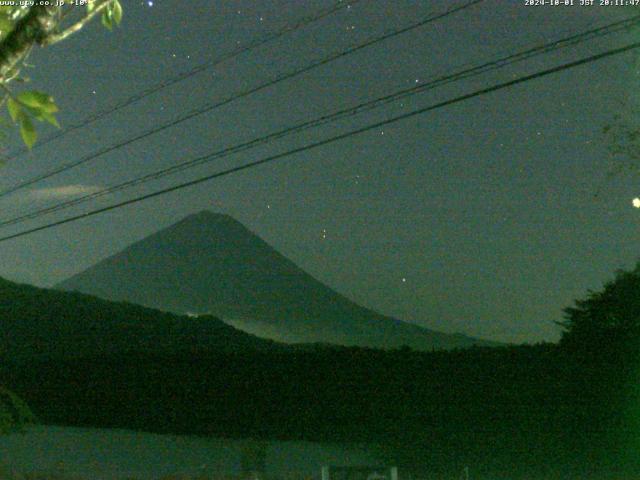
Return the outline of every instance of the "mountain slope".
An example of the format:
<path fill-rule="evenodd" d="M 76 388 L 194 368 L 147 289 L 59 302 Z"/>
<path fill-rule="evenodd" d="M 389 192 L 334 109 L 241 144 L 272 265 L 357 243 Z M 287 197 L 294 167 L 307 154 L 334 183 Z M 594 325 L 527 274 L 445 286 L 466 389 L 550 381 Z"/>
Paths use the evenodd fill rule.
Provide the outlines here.
<path fill-rule="evenodd" d="M 78 293 L 62 292 L 13 283 L 0 278 L 0 354 L 18 360 L 40 357 L 53 358 L 68 358 L 99 354 L 125 354 L 129 352 L 149 352 L 163 354 L 198 352 L 224 353 L 277 348 L 274 342 L 258 338 L 238 330 L 211 316 L 195 318 L 168 313 L 125 303 L 117 303 Z"/>
<path fill-rule="evenodd" d="M 224 321 L 254 334 L 287 342 L 320 342 L 388 348 L 406 345 L 420 349 L 463 347 L 489 343 L 461 335 L 450 335 L 436 332 L 381 315 L 354 303 L 313 278 L 231 217 L 204 211 L 193 215 L 132 245 L 121 252 L 60 283 L 56 288 L 79 291 L 114 300 L 122 300 L 177 313 L 207 313 L 221 317 Z"/>

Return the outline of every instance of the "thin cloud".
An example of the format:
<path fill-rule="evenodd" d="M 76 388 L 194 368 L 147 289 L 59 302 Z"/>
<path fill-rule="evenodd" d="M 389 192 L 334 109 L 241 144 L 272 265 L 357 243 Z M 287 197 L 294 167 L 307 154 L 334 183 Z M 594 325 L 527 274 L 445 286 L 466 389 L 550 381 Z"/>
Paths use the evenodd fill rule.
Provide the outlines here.
<path fill-rule="evenodd" d="M 74 197 L 95 193 L 103 188 L 96 185 L 90 185 L 76 184 L 74 185 L 68 185 L 57 187 L 43 188 L 29 191 L 27 194 L 29 200 L 41 201 L 52 200 L 62 200 Z"/>

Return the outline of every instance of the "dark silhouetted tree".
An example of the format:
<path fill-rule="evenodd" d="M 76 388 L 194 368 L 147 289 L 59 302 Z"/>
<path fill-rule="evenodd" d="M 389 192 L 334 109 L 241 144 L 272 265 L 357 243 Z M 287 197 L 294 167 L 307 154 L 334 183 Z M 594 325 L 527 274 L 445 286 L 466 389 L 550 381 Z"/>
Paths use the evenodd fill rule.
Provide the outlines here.
<path fill-rule="evenodd" d="M 625 347 L 637 347 L 640 333 L 640 262 L 632 271 L 619 270 L 616 274 L 614 280 L 607 282 L 602 290 L 597 292 L 589 291 L 585 299 L 575 300 L 575 306 L 565 309 L 565 321 L 559 323 L 564 329 L 561 344 L 565 346 L 585 348 L 596 351 L 608 351 Z"/>

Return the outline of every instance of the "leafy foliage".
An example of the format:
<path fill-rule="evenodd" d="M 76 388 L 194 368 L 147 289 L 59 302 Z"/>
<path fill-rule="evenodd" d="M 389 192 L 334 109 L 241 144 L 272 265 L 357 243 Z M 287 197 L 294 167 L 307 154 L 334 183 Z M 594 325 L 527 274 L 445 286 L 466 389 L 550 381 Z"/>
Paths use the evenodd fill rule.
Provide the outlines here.
<path fill-rule="evenodd" d="M 640 449 L 640 262 L 630 271 L 618 270 L 613 280 L 606 283 L 600 291 L 589 291 L 586 297 L 575 301 L 575 305 L 565 309 L 565 321 L 560 323 L 564 329 L 560 345 L 569 355 L 567 360 L 570 371 L 571 385 L 576 401 L 576 410 L 581 413 L 584 423 L 594 427 L 593 421 L 609 426 L 608 433 L 601 435 L 601 441 L 616 446 L 628 456 Z"/>
<path fill-rule="evenodd" d="M 620 114 L 616 114 L 611 123 L 602 128 L 602 132 L 608 145 L 609 153 L 613 156 L 614 161 L 608 173 L 610 177 L 623 173 L 630 173 L 635 174 L 640 173 L 640 167 L 637 162 L 640 158 L 640 127 L 632 121 Z"/>
<path fill-rule="evenodd" d="M 632 271 L 619 270 L 616 274 L 614 280 L 607 282 L 602 290 L 597 292 L 590 291 L 585 299 L 576 300 L 574 307 L 565 308 L 565 321 L 560 323 L 564 330 L 562 341 L 564 345 L 574 345 L 583 348 L 602 350 L 606 347 L 618 349 L 627 346 L 638 346 L 640 341 L 640 262 Z"/>
<path fill-rule="evenodd" d="M 112 30 L 114 24 L 118 26 L 121 22 L 123 14 L 123 10 L 119 1 L 115 0 L 110 3 L 104 11 L 101 17 L 101 22 L 107 29 Z"/>
<path fill-rule="evenodd" d="M 20 64 L 12 69 L 9 75 L 0 83 L 5 91 L 5 98 L 10 116 L 14 123 L 18 125 L 23 142 L 28 148 L 32 148 L 37 139 L 37 134 L 34 121 L 49 123 L 59 128 L 60 126 L 54 114 L 59 111 L 51 96 L 43 92 L 32 90 L 22 92 L 16 95 L 7 86 L 13 80 L 26 80 L 19 77 L 20 71 Z M 119 0 L 88 0 L 85 17 L 76 20 L 69 30 L 65 31 L 63 19 L 81 10 L 72 5 L 61 5 L 57 7 L 57 19 L 59 30 L 54 33 L 63 39 L 80 28 L 97 13 L 101 12 L 102 25 L 111 30 L 122 22 L 123 10 Z M 15 5 L 7 6 L 0 6 L 0 49 L 3 48 L 2 41 L 17 28 L 20 20 L 25 17 L 34 6 L 29 6 L 27 2 L 15 2 Z"/>
<path fill-rule="evenodd" d="M 19 125 L 22 138 L 27 147 L 31 148 L 36 140 L 37 136 L 33 122 L 33 119 L 43 122 L 47 122 L 59 128 L 58 122 L 54 114 L 59 110 L 52 97 L 43 92 L 32 90 L 30 91 L 24 91 L 15 97 L 9 98 L 7 105 L 10 116 L 14 123 Z"/>
<path fill-rule="evenodd" d="M 6 5 L 0 6 L 0 40 L 6 37 L 14 28 L 17 22 L 28 12 L 29 8 L 26 2 L 13 2 L 15 5 Z"/>

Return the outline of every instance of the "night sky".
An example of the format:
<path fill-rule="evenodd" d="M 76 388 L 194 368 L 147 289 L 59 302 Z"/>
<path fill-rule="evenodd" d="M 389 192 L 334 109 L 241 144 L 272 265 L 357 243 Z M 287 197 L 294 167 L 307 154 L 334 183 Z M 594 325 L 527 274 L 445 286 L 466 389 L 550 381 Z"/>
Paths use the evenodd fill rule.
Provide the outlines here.
<path fill-rule="evenodd" d="M 48 287 L 153 232 L 203 208 L 232 215 L 318 279 L 365 306 L 439 331 L 464 333 L 507 342 L 558 340 L 562 309 L 638 259 L 639 212 L 631 202 L 640 192 L 637 175 L 606 176 L 613 164 L 602 129 L 619 112 L 631 123 L 638 106 L 637 52 L 593 63 L 448 107 L 251 170 L 0 245 L 0 276 Z M 526 7 L 523 1 L 489 1 L 371 47 L 114 152 L 0 200 L 0 219 L 53 203 L 225 147 L 484 61 L 638 13 L 640 7 Z M 284 1 L 156 0 L 123 2 L 126 14 L 121 27 L 110 33 L 97 22 L 65 42 L 32 55 L 27 72 L 33 87 L 51 93 L 61 107 L 60 122 L 68 126 L 129 96 L 332 4 L 326 0 Z M 328 18 L 161 91 L 94 124 L 7 163 L 0 170 L 0 189 L 143 131 L 208 102 L 219 99 L 391 29 L 452 6 L 454 1 L 364 0 Z M 634 41 L 637 31 L 607 37 L 451 85 L 130 190 L 40 220 L 0 230 L 3 235 L 286 150 L 460 94 Z M 20 140 L 11 138 L 7 149 L 11 152 Z"/>

